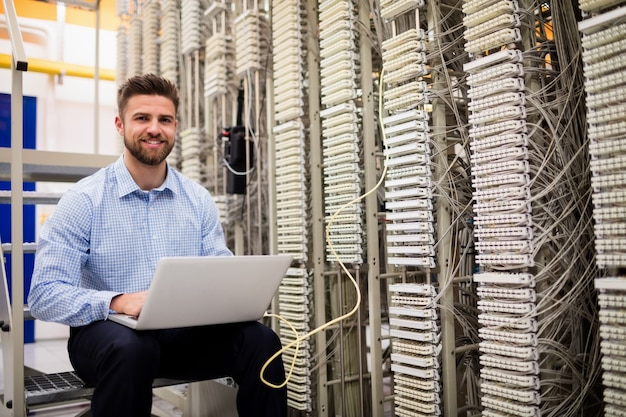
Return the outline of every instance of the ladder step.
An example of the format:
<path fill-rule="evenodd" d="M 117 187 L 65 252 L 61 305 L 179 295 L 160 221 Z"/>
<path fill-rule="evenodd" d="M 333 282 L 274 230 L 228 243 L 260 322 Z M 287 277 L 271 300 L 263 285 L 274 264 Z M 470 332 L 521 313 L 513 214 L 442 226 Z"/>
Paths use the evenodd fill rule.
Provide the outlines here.
<path fill-rule="evenodd" d="M 29 191 L 23 191 L 23 204 L 57 204 L 63 193 L 48 192 Z M 11 191 L 1 190 L 0 193 L 0 204 L 11 204 Z"/>
<path fill-rule="evenodd" d="M 23 248 L 23 252 L 26 253 L 35 253 L 37 245 L 37 243 L 35 242 L 25 242 L 22 244 Z M 12 244 L 10 243 L 2 243 L 1 246 L 2 251 L 6 254 L 11 253 L 12 249 Z"/>

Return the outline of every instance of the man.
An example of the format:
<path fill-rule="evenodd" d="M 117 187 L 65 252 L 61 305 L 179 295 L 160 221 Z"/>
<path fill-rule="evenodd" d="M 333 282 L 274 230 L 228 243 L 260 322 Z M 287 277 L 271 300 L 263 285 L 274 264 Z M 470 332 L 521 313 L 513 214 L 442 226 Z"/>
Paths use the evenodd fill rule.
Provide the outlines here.
<path fill-rule="evenodd" d="M 91 406 L 93 417 L 150 416 L 152 397 L 151 385 L 155 377 L 211 379 L 231 375 L 239 386 L 237 405 L 239 416 L 286 416 L 286 390 L 270 388 L 260 380 L 260 371 L 265 361 L 280 349 L 280 341 L 272 330 L 257 322 L 152 331 L 135 331 L 106 319 L 110 314 L 121 313 L 139 315 L 158 259 L 164 256 L 233 255 L 226 246 L 216 206 L 207 190 L 174 170 L 167 164 L 166 158 L 174 146 L 179 98 L 175 85 L 162 77 L 148 74 L 131 77 L 118 90 L 118 116 L 114 119 L 117 130 L 124 140 L 124 153 L 116 162 L 77 183 L 63 195 L 55 211 L 41 229 L 28 303 L 34 318 L 71 325 L 68 346 L 70 360 L 79 376 L 95 387 Z M 264 376 L 271 383 L 280 384 L 284 379 L 283 363 L 279 358 L 270 364 Z"/>

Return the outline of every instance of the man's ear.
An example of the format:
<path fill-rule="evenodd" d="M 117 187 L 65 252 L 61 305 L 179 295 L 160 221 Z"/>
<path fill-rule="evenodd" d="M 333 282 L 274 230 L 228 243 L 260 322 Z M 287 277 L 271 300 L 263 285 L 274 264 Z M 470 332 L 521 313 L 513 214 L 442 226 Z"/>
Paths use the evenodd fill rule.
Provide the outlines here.
<path fill-rule="evenodd" d="M 118 132 L 120 136 L 123 136 L 124 134 L 124 128 L 123 123 L 119 115 L 118 114 L 115 118 L 115 125 Z"/>

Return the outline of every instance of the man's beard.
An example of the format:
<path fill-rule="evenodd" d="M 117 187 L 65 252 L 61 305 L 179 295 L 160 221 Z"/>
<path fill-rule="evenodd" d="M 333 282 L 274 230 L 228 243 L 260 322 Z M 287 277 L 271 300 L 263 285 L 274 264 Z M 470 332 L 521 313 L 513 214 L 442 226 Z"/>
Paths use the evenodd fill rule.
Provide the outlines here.
<path fill-rule="evenodd" d="M 158 152 L 150 151 L 143 148 L 140 141 L 131 141 L 124 137 L 124 143 L 125 147 L 135 159 L 144 164 L 152 166 L 156 166 L 165 160 L 172 150 L 174 145 L 168 142 L 164 142 L 164 147 Z"/>

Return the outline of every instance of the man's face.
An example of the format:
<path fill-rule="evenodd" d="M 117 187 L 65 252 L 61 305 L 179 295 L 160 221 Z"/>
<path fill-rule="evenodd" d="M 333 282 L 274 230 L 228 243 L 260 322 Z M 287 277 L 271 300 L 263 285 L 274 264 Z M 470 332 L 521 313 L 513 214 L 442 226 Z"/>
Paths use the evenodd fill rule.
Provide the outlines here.
<path fill-rule="evenodd" d="M 169 99 L 158 95 L 135 95 L 128 100 L 124 114 L 116 117 L 115 123 L 119 134 L 123 136 L 124 144 L 130 155 L 143 164 L 153 166 L 161 164 L 169 154 L 174 147 L 177 123 L 174 105 Z"/>

